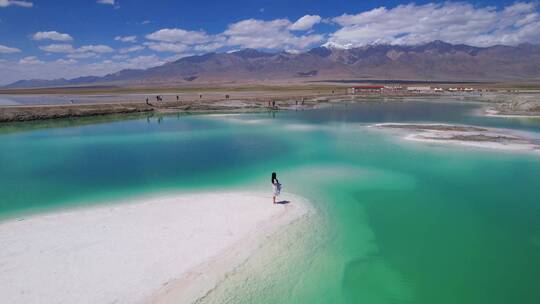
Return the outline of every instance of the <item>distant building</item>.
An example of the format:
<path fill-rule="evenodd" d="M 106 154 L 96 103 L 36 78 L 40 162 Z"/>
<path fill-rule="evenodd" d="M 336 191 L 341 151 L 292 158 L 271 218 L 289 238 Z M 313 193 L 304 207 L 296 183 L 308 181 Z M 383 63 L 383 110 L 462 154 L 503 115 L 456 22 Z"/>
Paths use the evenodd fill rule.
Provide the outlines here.
<path fill-rule="evenodd" d="M 403 89 L 404 88 L 400 85 L 387 85 L 383 88 L 386 90 L 391 91 L 402 91 Z"/>
<path fill-rule="evenodd" d="M 452 87 L 448 89 L 448 91 L 453 92 L 474 92 L 475 90 L 476 89 L 472 88 L 456 87 Z"/>
<path fill-rule="evenodd" d="M 444 89 L 440 87 L 437 87 L 432 89 L 434 93 L 435 92 L 439 93 L 444 92 Z"/>
<path fill-rule="evenodd" d="M 430 86 L 411 86 L 406 88 L 408 92 L 425 93 L 433 91 L 432 90 Z"/>
<path fill-rule="evenodd" d="M 362 86 L 355 86 L 347 89 L 349 94 L 366 93 L 378 93 L 382 92 L 385 87 L 383 86 L 370 85 L 366 85 Z"/>

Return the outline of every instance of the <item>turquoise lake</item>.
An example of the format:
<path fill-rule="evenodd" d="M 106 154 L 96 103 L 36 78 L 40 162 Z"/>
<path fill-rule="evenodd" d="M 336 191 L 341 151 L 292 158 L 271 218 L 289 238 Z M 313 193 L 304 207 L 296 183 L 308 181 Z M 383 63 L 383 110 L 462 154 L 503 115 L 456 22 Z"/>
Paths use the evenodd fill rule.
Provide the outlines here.
<path fill-rule="evenodd" d="M 540 153 L 514 153 L 460 146 L 417 143 L 403 140 L 400 135 L 369 128 L 371 124 L 385 122 L 441 122 L 511 129 L 540 138 L 540 120 L 491 118 L 474 115 L 480 104 L 409 100 L 405 102 L 347 103 L 312 110 L 249 114 L 140 116 L 92 118 L 0 125 L 0 220 L 24 217 L 30 214 L 108 202 L 129 197 L 165 192 L 220 191 L 240 189 L 246 191 L 270 191 L 270 172 L 276 171 L 285 191 L 303 196 L 310 200 L 317 212 L 312 221 L 296 224 L 263 249 L 259 256 L 202 301 L 210 303 L 513 303 L 540 303 Z"/>

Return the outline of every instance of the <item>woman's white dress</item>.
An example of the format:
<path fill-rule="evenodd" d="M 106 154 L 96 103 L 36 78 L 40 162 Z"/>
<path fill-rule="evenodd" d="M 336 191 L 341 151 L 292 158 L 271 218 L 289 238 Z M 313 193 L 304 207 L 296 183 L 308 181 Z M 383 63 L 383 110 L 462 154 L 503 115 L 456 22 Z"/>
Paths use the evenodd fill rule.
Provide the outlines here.
<path fill-rule="evenodd" d="M 275 196 L 279 196 L 281 191 L 281 185 L 276 179 L 272 185 L 273 195 Z"/>

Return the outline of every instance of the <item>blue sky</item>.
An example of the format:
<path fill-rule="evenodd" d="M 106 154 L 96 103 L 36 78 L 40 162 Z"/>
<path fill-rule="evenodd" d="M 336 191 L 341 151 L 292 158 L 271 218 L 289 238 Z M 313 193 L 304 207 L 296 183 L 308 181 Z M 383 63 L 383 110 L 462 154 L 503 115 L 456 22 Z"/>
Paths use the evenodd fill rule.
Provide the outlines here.
<path fill-rule="evenodd" d="M 251 48 L 297 52 L 321 45 L 349 48 L 378 43 L 397 44 L 418 44 L 438 39 L 453 43 L 463 43 L 479 46 L 501 44 L 514 45 L 525 42 L 540 43 L 540 18 L 537 2 L 489 1 L 459 2 L 341 1 L 165 1 L 100 0 L 0 0 L 0 85 L 20 79 L 71 77 L 86 75 L 102 75 L 126 68 L 145 68 L 161 64 L 185 56 L 213 51 L 230 51 L 249 47 Z"/>

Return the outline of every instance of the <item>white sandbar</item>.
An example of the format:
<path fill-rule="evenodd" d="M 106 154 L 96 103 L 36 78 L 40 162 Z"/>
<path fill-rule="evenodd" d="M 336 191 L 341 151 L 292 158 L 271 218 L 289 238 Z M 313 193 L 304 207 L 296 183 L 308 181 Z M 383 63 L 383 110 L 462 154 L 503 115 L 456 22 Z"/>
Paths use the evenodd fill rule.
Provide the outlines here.
<path fill-rule="evenodd" d="M 391 131 L 395 133 L 402 133 L 406 134 L 403 138 L 406 140 L 413 141 L 440 144 L 446 144 L 468 146 L 472 147 L 496 150 L 540 152 L 540 146 L 531 138 L 526 137 L 526 135 L 518 135 L 516 131 L 463 125 L 435 124 L 418 124 L 396 123 L 382 123 L 369 126 Z M 434 130 L 426 129 L 431 126 L 447 126 L 449 130 Z M 460 131 L 451 130 L 452 127 L 460 127 L 465 129 Z M 410 126 L 410 128 L 392 128 L 395 126 Z M 487 138 L 487 140 L 481 140 L 475 139 L 475 136 Z M 460 137 L 465 138 L 467 139 L 460 139 Z"/>
<path fill-rule="evenodd" d="M 308 203 L 301 198 L 286 194 L 281 198 L 288 200 L 288 204 L 273 205 L 268 194 L 230 192 L 226 193 L 207 193 L 154 197 L 127 204 L 118 204 L 32 216 L 23 220 L 12 220 L 0 223 L 0 292 L 2 303 L 107 303 L 190 302 L 202 296 L 222 280 L 228 272 L 246 260 L 272 233 L 308 213 L 310 209 Z"/>

